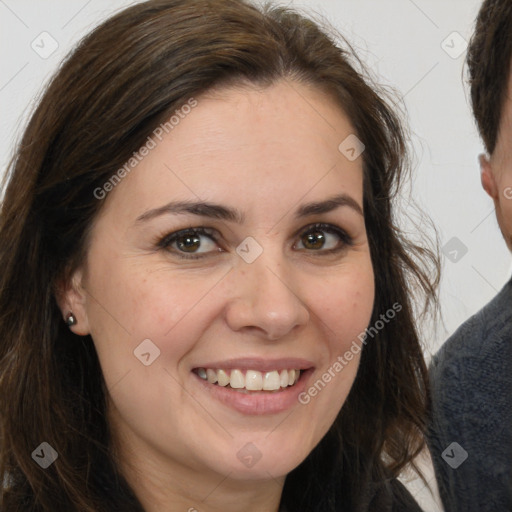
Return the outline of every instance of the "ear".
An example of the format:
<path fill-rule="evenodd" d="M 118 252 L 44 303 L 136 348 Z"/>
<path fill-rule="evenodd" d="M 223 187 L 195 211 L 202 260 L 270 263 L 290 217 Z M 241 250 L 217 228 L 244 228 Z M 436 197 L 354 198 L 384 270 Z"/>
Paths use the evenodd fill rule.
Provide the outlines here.
<path fill-rule="evenodd" d="M 492 170 L 492 166 L 489 157 L 483 154 L 482 153 L 479 157 L 481 173 L 481 180 L 482 186 L 487 193 L 495 202 L 498 198 L 498 188 L 493 171 Z"/>
<path fill-rule="evenodd" d="M 62 314 L 64 321 L 71 312 L 76 319 L 76 323 L 69 327 L 71 331 L 78 335 L 84 336 L 90 334 L 89 324 L 87 312 L 87 295 L 83 285 L 83 273 L 81 269 L 75 271 L 68 280 L 59 282 L 56 291 L 56 299 Z"/>

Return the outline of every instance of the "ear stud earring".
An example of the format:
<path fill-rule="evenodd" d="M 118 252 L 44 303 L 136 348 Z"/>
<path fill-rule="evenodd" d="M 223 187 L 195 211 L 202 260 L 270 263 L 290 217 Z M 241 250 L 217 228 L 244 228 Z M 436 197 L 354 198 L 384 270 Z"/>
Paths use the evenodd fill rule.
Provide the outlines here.
<path fill-rule="evenodd" d="M 70 327 L 76 324 L 77 323 L 77 319 L 76 318 L 72 312 L 70 312 L 66 317 L 65 322 L 68 327 Z"/>

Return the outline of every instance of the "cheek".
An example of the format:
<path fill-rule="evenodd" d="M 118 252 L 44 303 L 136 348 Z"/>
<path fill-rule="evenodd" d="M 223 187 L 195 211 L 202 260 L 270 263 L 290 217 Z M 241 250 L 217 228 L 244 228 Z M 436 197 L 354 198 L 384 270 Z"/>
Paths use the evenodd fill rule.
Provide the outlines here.
<path fill-rule="evenodd" d="M 511 181 L 510 186 L 505 187 L 502 196 L 502 201 L 500 202 L 500 206 L 502 221 L 506 231 L 509 237 L 512 236 L 512 178 Z"/>
<path fill-rule="evenodd" d="M 89 312 L 92 335 L 112 403 L 122 418 L 127 418 L 142 433 L 145 427 L 138 422 L 140 418 L 150 418 L 152 423 L 161 421 L 165 425 L 171 417 L 173 424 L 178 425 L 183 420 L 169 404 L 186 402 L 186 393 L 182 386 L 182 378 L 188 375 L 179 375 L 179 364 L 193 348 L 217 310 L 209 292 L 218 280 L 217 276 L 196 275 L 192 272 L 171 272 L 164 264 L 147 266 L 118 258 L 114 263 L 103 264 L 99 262 L 91 272 L 94 277 L 90 282 L 91 292 L 96 297 L 90 302 Z"/>
<path fill-rule="evenodd" d="M 110 255 L 97 260 L 89 275 L 91 275 L 88 311 L 91 333 L 107 379 L 118 378 L 126 369 L 141 366 L 135 355 L 144 340 L 151 340 L 155 347 L 145 342 L 154 353 L 158 355 L 159 363 L 176 363 L 189 352 L 216 312 L 216 304 L 211 302 L 210 297 L 212 289 L 222 276 L 215 273 L 205 274 L 183 271 L 172 271 L 163 263 L 156 265 L 144 265 L 136 261 Z"/>
<path fill-rule="evenodd" d="M 349 271 L 334 275 L 332 280 L 317 289 L 315 296 L 310 298 L 310 304 L 314 305 L 315 311 L 325 344 L 319 344 L 319 350 L 323 350 L 322 365 L 316 371 L 315 380 L 311 382 L 310 386 L 300 398 L 302 404 L 312 407 L 317 417 L 322 419 L 317 426 L 318 430 L 323 433 L 330 427 L 346 399 L 357 374 L 361 353 L 364 348 L 362 340 L 371 318 L 374 300 L 374 276 L 369 258 L 363 264 L 351 267 Z"/>
<path fill-rule="evenodd" d="M 133 339 L 155 336 L 160 337 L 174 328 L 201 300 L 209 286 L 210 278 L 189 272 L 173 272 L 165 262 L 149 265 L 136 259 L 123 258 L 117 254 L 108 254 L 96 259 L 96 263 L 89 273 L 93 278 L 90 283 L 91 297 L 89 312 L 93 319 L 93 325 L 107 325 L 111 329 L 121 329 Z"/>
<path fill-rule="evenodd" d="M 352 267 L 349 271 L 341 273 L 317 290 L 315 299 L 311 302 L 316 304 L 315 311 L 325 327 L 326 338 L 330 340 L 329 347 L 332 357 L 333 351 L 337 354 L 345 350 L 358 335 L 366 329 L 370 320 L 373 309 L 374 297 L 374 277 L 371 263 L 369 259 L 357 267 Z"/>

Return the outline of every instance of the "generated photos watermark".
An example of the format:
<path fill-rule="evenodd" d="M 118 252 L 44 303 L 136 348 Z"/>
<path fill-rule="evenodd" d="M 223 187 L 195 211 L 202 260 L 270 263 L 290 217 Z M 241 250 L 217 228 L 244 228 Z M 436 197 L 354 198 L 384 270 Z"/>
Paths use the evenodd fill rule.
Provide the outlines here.
<path fill-rule="evenodd" d="M 326 385 L 330 382 L 339 374 L 343 371 L 343 370 L 355 356 L 361 352 L 363 346 L 367 344 L 369 340 L 368 337 L 373 338 L 402 310 L 402 305 L 396 301 L 385 313 L 380 315 L 380 319 L 375 321 L 373 325 L 367 328 L 357 336 L 357 339 L 353 341 L 350 347 L 342 356 L 338 356 L 335 362 L 305 391 L 299 394 L 298 400 L 301 404 L 306 405 L 326 387 Z"/>
<path fill-rule="evenodd" d="M 178 109 L 176 109 L 173 115 L 166 122 L 161 124 L 153 130 L 152 135 L 148 136 L 145 143 L 138 151 L 134 152 L 132 157 L 105 182 L 102 187 L 98 187 L 94 189 L 93 194 L 96 199 L 101 200 L 105 198 L 109 192 L 113 190 L 148 154 L 162 141 L 165 134 L 169 134 L 192 110 L 192 109 L 198 105 L 198 101 L 192 97 L 183 105 Z"/>
<path fill-rule="evenodd" d="M 32 458 L 41 468 L 46 469 L 50 466 L 56 461 L 58 457 L 58 453 L 50 444 L 46 442 L 42 442 L 31 454 Z"/>

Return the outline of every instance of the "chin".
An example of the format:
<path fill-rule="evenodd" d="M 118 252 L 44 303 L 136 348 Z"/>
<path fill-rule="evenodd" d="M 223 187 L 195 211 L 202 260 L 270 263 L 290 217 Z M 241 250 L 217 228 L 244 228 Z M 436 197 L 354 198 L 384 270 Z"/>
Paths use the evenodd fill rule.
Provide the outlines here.
<path fill-rule="evenodd" d="M 236 462 L 232 463 L 229 468 L 223 468 L 224 475 L 227 471 L 232 471 L 232 477 L 237 480 L 267 480 L 270 478 L 283 478 L 301 464 L 308 455 L 312 449 L 308 451 L 299 440 L 301 438 L 292 435 L 272 441 L 264 438 L 256 442 L 244 441 L 236 451 Z"/>

